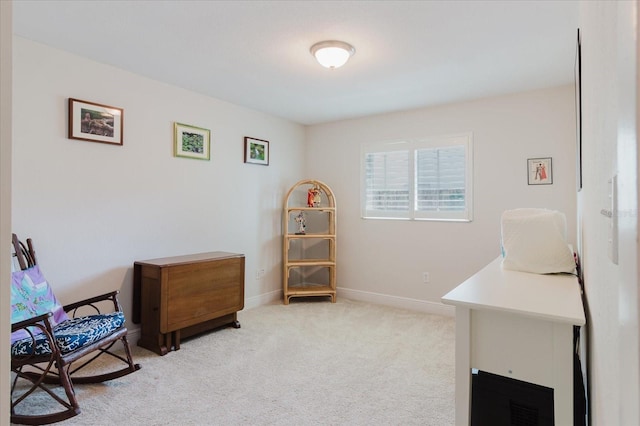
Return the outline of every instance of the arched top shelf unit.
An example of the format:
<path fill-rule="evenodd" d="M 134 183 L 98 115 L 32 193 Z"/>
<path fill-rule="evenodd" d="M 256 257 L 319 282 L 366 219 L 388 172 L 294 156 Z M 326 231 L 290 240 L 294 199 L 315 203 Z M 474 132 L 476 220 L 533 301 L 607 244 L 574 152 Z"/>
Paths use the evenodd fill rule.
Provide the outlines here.
<path fill-rule="evenodd" d="M 292 297 L 327 296 L 335 303 L 336 290 L 336 202 L 334 194 L 330 187 L 321 181 L 312 179 L 305 179 L 298 182 L 290 188 L 285 197 L 283 217 L 283 281 L 284 303 L 288 304 Z"/>

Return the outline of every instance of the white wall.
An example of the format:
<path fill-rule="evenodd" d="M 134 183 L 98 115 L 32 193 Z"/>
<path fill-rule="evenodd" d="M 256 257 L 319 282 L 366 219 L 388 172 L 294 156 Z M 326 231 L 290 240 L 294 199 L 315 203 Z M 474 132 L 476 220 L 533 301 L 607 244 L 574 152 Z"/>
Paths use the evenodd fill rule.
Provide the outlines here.
<path fill-rule="evenodd" d="M 539 207 L 559 210 L 567 215 L 569 241 L 575 245 L 576 212 L 574 91 L 572 85 L 563 87 L 485 99 L 469 102 L 312 126 L 307 129 L 307 174 L 328 184 L 335 192 L 338 206 L 337 269 L 337 285 L 343 295 L 441 312 L 440 297 L 483 267 L 500 254 L 500 214 L 507 209 L 525 207 Z M 474 134 L 474 219 L 471 223 L 364 220 L 360 218 L 360 145 L 365 142 L 437 135 L 456 134 L 470 131 Z M 553 185 L 528 186 L 526 158 L 553 157 Z M 422 272 L 430 272 L 430 284 L 423 284 Z M 571 58 L 567 65 L 573 67 Z"/>
<path fill-rule="evenodd" d="M 304 154 L 304 128 L 300 125 L 162 83 L 20 38 L 14 37 L 13 112 L 14 116 L 12 228 L 21 238 L 33 237 L 40 264 L 63 303 L 113 289 L 121 289 L 121 301 L 129 316 L 132 302 L 132 264 L 138 260 L 210 251 L 244 252 L 246 259 L 245 296 L 249 305 L 280 296 L 281 212 L 284 193 L 302 177 Z M 120 146 L 67 139 L 67 101 L 70 97 L 124 108 L 124 145 Z M 211 129 L 211 162 L 173 157 L 173 125 L 175 121 Z M 270 166 L 243 164 L 243 136 L 249 136 L 270 141 Z M 265 269 L 267 275 L 261 280 L 255 279 L 257 269 Z"/>
<path fill-rule="evenodd" d="M 11 108 L 12 90 L 12 1 L 0 1 L 0 241 L 9 242 L 11 231 L 11 164 L 12 112 Z M 0 342 L 8 342 L 10 331 L 10 316 L 9 303 L 3 302 L 10 299 L 10 244 L 0 244 L 0 300 L 2 304 L 0 319 Z M 10 366 L 9 357 L 3 355 L 0 359 L 0 414 L 0 425 L 8 425 L 10 408 Z M 9 351 L 4 345 L 0 345 L 0 350 Z"/>
<path fill-rule="evenodd" d="M 589 344 L 589 382 L 592 425 L 640 425 L 639 401 L 640 397 L 638 305 L 638 264 L 637 135 L 637 16 L 637 2 L 583 1 L 580 10 L 580 27 L 582 36 L 583 126 L 583 148 L 584 188 L 579 197 L 579 228 L 582 233 L 581 255 L 584 267 L 585 292 L 588 302 Z M 609 219 L 600 214 L 600 210 L 609 208 L 608 181 L 617 172 L 619 181 L 619 261 L 617 265 L 610 261 L 607 252 Z"/>

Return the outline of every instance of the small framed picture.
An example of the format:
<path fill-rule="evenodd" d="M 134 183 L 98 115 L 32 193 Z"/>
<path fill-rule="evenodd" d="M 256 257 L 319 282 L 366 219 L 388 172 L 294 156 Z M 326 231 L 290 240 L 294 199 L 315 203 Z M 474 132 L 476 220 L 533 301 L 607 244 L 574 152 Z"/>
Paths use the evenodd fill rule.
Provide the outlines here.
<path fill-rule="evenodd" d="M 546 158 L 532 158 L 527 160 L 528 178 L 528 185 L 545 185 L 553 183 L 552 166 L 552 160 L 551 156 Z"/>
<path fill-rule="evenodd" d="M 575 90 L 574 88 L 575 98 L 576 124 L 576 140 L 577 144 L 576 148 L 577 152 L 576 164 L 577 172 L 577 192 L 581 191 L 582 187 L 582 112 L 581 89 L 582 86 L 581 81 L 581 45 L 580 28 L 577 31 L 577 37 L 576 54 L 574 71 L 575 77 Z"/>
<path fill-rule="evenodd" d="M 176 122 L 174 125 L 174 156 L 181 157 L 206 160 L 210 160 L 210 130 Z"/>
<path fill-rule="evenodd" d="M 68 138 L 86 141 L 105 143 L 117 145 L 123 145 L 123 109 L 101 104 L 69 98 L 68 103 Z"/>
<path fill-rule="evenodd" d="M 244 162 L 249 163 L 263 165 L 269 165 L 269 142 L 265 140 L 257 139 L 249 137 L 244 137 Z"/>

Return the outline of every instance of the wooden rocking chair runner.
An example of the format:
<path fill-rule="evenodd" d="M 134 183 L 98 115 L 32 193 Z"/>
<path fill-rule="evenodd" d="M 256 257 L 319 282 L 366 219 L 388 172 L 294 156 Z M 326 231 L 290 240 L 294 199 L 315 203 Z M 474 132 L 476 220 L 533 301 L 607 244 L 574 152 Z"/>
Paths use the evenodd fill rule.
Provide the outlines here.
<path fill-rule="evenodd" d="M 125 318 L 118 300 L 116 291 L 68 305 L 60 306 L 39 269 L 31 239 L 27 239 L 26 247 L 13 233 L 12 245 L 21 270 L 12 273 L 11 307 L 12 311 L 11 369 L 13 374 L 11 390 L 11 422 L 21 424 L 47 424 L 64 420 L 81 413 L 74 391 L 74 384 L 103 382 L 129 374 L 141 368 L 138 364 L 134 364 L 127 338 L 127 330 L 124 326 Z M 93 375 L 78 374 L 83 368 L 102 355 L 110 355 L 126 365 L 115 371 Z M 36 395 L 44 395 L 52 398 L 57 411 L 36 414 L 30 404 Z M 122 343 L 125 353 L 124 357 L 110 350 L 118 340 Z M 106 303 L 113 308 L 113 312 L 101 313 L 98 304 Z M 78 317 L 80 310 L 91 308 L 91 314 Z M 62 386 L 64 394 L 55 391 L 58 385 Z"/>

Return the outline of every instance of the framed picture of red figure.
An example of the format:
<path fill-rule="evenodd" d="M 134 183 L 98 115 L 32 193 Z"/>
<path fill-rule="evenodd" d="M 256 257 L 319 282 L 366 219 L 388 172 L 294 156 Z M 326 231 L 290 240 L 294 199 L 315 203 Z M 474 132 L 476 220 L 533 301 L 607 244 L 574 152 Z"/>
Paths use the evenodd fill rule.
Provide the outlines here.
<path fill-rule="evenodd" d="M 531 158 L 527 160 L 528 180 L 528 185 L 547 185 L 553 183 L 552 166 L 552 157 L 547 157 L 545 158 Z"/>

